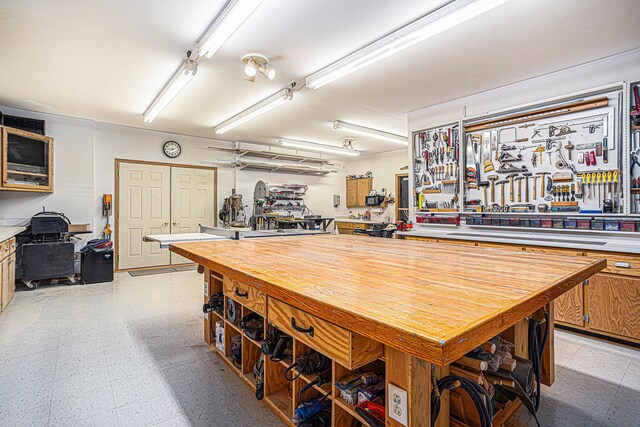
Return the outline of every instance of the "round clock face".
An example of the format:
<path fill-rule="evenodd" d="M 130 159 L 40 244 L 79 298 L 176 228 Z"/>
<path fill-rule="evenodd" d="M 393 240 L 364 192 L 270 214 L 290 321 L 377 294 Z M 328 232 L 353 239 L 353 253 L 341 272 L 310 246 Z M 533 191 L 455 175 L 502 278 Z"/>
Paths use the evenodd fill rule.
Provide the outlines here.
<path fill-rule="evenodd" d="M 175 141 L 168 141 L 164 143 L 163 147 L 163 151 L 166 156 L 170 158 L 175 158 L 179 156 L 181 152 L 181 146 Z"/>

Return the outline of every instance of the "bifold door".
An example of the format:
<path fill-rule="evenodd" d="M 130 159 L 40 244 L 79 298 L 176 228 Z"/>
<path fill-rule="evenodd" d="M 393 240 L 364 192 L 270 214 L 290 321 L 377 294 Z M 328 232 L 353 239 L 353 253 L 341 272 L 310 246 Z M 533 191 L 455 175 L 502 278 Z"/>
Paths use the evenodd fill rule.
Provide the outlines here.
<path fill-rule="evenodd" d="M 215 175 L 214 170 L 178 167 L 171 167 L 171 234 L 178 234 L 199 232 L 199 225 L 213 226 L 215 215 L 214 209 L 215 181 Z M 171 264 L 177 264 L 190 263 L 191 261 L 179 255 L 171 253 Z"/>
<path fill-rule="evenodd" d="M 169 234 L 171 218 L 170 194 L 171 186 L 171 168 L 167 166 L 129 163 L 120 163 L 119 169 L 118 212 L 119 217 L 118 234 L 118 247 L 119 269 L 127 269 L 167 265 L 171 263 L 170 252 L 166 249 L 160 249 L 159 243 L 143 243 L 142 238 L 148 234 Z"/>
<path fill-rule="evenodd" d="M 215 196 L 215 170 L 150 164 L 141 164 L 121 162 L 119 167 L 118 192 L 119 197 L 118 204 L 119 223 L 118 228 L 118 269 L 127 269 L 162 266 L 189 263 L 188 259 L 172 253 L 167 249 L 160 249 L 159 243 L 143 242 L 142 238 L 149 234 L 177 234 L 199 232 L 199 225 L 214 226 L 215 222 L 214 200 Z"/>

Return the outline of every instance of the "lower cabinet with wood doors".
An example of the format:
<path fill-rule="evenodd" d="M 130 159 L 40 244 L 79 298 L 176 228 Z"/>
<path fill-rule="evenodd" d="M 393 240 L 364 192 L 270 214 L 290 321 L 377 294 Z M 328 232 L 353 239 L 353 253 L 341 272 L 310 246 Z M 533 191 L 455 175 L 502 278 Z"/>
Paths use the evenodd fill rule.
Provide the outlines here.
<path fill-rule="evenodd" d="M 4 311 L 13 298 L 15 290 L 15 264 L 16 260 L 15 249 L 15 238 L 11 238 L 0 243 L 0 312 Z"/>

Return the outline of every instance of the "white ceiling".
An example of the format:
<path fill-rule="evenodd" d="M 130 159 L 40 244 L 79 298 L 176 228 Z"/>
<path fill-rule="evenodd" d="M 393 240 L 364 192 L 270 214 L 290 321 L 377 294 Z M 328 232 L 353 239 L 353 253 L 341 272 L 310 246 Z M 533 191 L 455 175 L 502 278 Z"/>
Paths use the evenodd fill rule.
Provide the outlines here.
<path fill-rule="evenodd" d="M 200 61 L 198 74 L 187 88 L 148 126 L 141 115 L 181 62 L 185 50 L 190 49 L 225 3 L 221 0 L 135 0 L 88 1 L 84 0 L 0 0 L 0 105 L 93 119 L 97 121 L 214 138 L 213 126 L 296 80 L 302 82 L 305 76 L 434 9 L 447 0 L 266 0 L 212 59 Z M 293 101 L 221 136 L 223 140 L 274 143 L 278 136 L 338 145 L 343 134 L 332 129 L 331 121 L 341 120 L 406 135 L 406 112 L 640 47 L 640 28 L 636 17 L 637 0 L 513 0 L 499 8 L 320 89 L 297 91 Z M 272 59 L 278 74 L 272 83 L 260 77 L 254 84 L 243 81 L 241 55 L 259 51 Z M 399 147 L 393 144 L 357 137 L 358 150 L 377 153 Z"/>

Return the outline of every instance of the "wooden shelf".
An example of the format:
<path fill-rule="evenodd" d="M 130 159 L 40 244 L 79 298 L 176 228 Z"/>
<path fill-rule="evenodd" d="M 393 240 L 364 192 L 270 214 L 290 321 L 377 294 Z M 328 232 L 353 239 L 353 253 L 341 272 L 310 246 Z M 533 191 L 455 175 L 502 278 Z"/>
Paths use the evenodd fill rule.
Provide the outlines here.
<path fill-rule="evenodd" d="M 334 401 L 340 408 L 365 425 L 369 425 L 355 410 L 356 405 L 350 405 L 345 402 L 338 394 L 334 399 Z"/>
<path fill-rule="evenodd" d="M 227 362 L 229 365 L 230 366 L 239 373 L 240 373 L 240 368 L 233 364 L 233 362 L 229 356 L 228 356 L 223 357 L 227 360 Z"/>
<path fill-rule="evenodd" d="M 265 400 L 269 401 L 273 406 L 276 409 L 285 417 L 290 420 L 292 416 L 293 406 L 292 399 L 290 398 L 286 389 L 282 389 L 265 397 Z"/>
<path fill-rule="evenodd" d="M 243 376 L 244 379 L 248 384 L 255 392 L 256 388 L 256 381 L 253 375 L 253 372 L 249 372 L 251 373 L 245 373 Z"/>
<path fill-rule="evenodd" d="M 237 332 L 241 335 L 243 335 L 242 330 L 236 325 L 230 322 L 229 320 L 225 319 L 225 324 L 228 325 L 233 328 Z"/>
<path fill-rule="evenodd" d="M 262 344 L 259 342 L 250 338 L 244 334 L 243 333 L 243 338 L 247 340 L 249 342 L 253 344 L 259 348 L 261 348 Z"/>
<path fill-rule="evenodd" d="M 331 383 L 327 383 L 320 386 L 314 385 L 313 388 L 317 391 L 323 395 L 325 395 L 328 393 L 331 393 L 332 385 Z M 307 384 L 311 383 L 314 379 L 307 376 L 301 374 L 299 378 L 306 382 Z M 332 395 L 330 394 L 329 394 L 328 398 L 332 400 Z"/>

